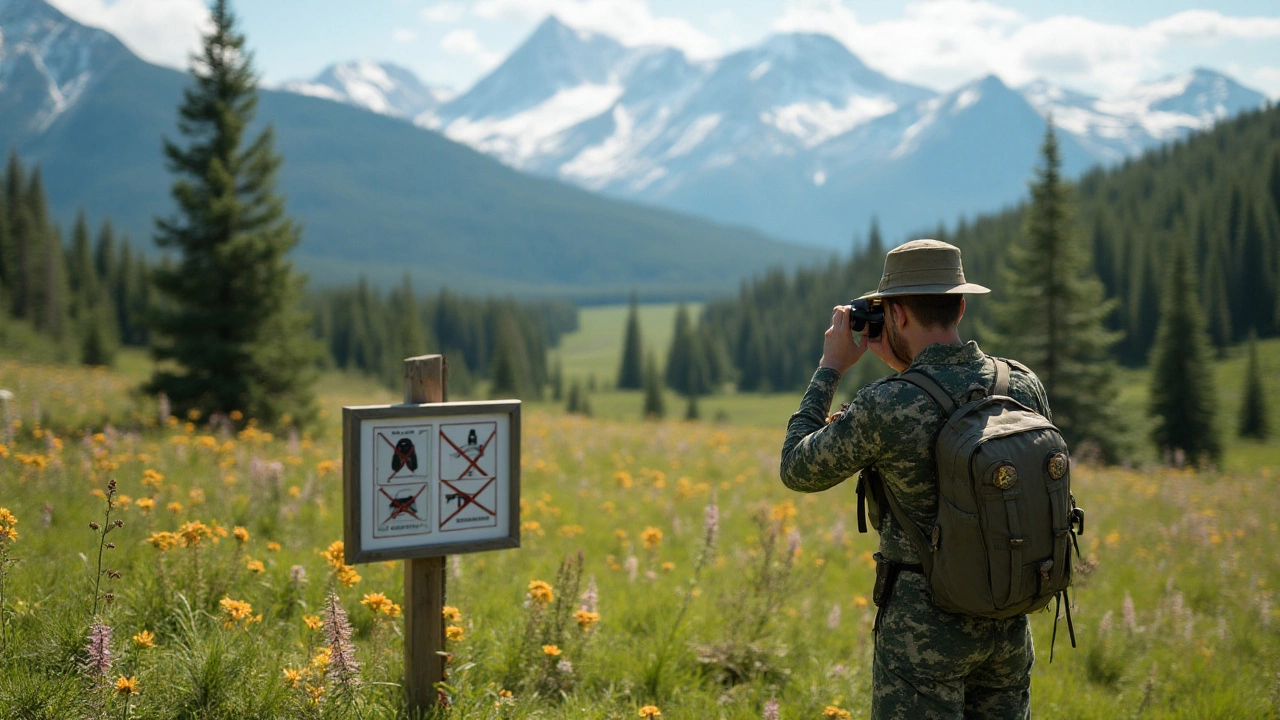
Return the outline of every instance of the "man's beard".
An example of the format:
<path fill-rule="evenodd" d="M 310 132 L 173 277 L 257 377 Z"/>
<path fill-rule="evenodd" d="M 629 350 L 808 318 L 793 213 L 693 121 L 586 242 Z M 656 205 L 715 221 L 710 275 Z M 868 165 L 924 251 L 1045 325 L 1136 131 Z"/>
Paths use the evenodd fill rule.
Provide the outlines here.
<path fill-rule="evenodd" d="M 905 339 L 897 333 L 896 328 L 891 322 L 886 324 L 885 328 L 888 344 L 895 357 L 904 365 L 910 365 L 913 359 L 910 353 L 909 347 Z"/>

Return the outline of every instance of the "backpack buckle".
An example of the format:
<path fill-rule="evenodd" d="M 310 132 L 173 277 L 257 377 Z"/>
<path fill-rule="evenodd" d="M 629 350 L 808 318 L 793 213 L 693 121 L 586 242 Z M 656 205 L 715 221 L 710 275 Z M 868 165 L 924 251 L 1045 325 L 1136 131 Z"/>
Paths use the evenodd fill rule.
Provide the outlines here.
<path fill-rule="evenodd" d="M 967 388 L 966 393 L 971 401 L 985 398 L 989 396 L 989 389 L 980 383 L 973 383 Z"/>

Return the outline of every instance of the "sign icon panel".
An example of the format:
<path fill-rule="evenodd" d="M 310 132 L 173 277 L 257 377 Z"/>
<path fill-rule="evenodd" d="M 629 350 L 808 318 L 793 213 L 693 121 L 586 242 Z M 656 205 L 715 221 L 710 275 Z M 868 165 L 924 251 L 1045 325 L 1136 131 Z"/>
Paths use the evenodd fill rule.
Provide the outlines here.
<path fill-rule="evenodd" d="M 495 445 L 497 434 L 497 424 L 492 421 L 460 424 L 442 424 L 440 430 L 440 477 L 444 480 L 475 478 L 495 478 L 496 473 L 498 449 Z"/>
<path fill-rule="evenodd" d="M 344 501 L 347 511 L 344 539 L 348 542 L 348 556 L 362 562 L 380 559 L 428 556 L 519 545 L 519 401 L 478 401 L 461 403 L 432 403 L 344 408 Z"/>

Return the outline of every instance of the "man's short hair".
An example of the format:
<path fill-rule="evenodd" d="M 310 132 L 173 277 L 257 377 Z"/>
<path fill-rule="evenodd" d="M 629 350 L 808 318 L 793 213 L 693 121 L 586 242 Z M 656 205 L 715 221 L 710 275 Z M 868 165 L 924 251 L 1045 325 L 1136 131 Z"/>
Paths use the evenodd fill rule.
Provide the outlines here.
<path fill-rule="evenodd" d="M 925 328 L 952 329 L 959 323 L 963 294 L 924 294 L 922 295 L 906 295 L 887 297 L 883 300 L 904 307 L 909 310 L 912 317 Z"/>

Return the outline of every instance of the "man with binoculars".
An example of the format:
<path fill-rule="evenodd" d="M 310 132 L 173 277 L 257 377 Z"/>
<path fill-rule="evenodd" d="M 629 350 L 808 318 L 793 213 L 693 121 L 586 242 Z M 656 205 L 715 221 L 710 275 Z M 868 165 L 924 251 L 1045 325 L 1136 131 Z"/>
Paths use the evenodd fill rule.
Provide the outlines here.
<path fill-rule="evenodd" d="M 993 618 L 940 609 L 933 553 L 952 539 L 939 536 L 939 472 L 933 450 L 944 421 L 989 395 L 1012 400 L 1051 427 L 1045 388 L 1026 366 L 986 356 L 974 341 L 963 342 L 957 328 L 966 308 L 964 295 L 988 293 L 989 289 L 965 281 L 958 247 L 934 240 L 915 240 L 888 252 L 879 288 L 849 305 L 834 306 L 821 360 L 798 411 L 790 417 L 782 452 L 781 477 L 788 488 L 806 493 L 826 490 L 865 469 L 859 485 L 860 525 L 862 500 L 871 499 L 871 520 L 880 532 L 875 598 L 877 608 L 871 718 L 1029 718 L 1030 676 L 1034 652 L 1026 614 Z M 841 411 L 828 416 L 841 376 L 869 350 L 900 374 L 867 385 Z M 1064 467 L 1057 477 L 1066 473 L 1065 444 L 1056 456 Z M 1011 470 L 994 483 L 998 489 L 1005 478 L 1018 476 Z M 870 488 L 863 487 L 869 472 L 875 475 Z M 1048 580 L 1052 561 L 1040 569 Z M 1021 609 L 1037 604 L 1035 595 Z"/>

